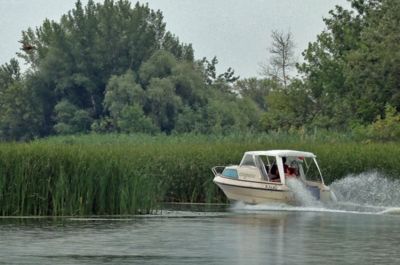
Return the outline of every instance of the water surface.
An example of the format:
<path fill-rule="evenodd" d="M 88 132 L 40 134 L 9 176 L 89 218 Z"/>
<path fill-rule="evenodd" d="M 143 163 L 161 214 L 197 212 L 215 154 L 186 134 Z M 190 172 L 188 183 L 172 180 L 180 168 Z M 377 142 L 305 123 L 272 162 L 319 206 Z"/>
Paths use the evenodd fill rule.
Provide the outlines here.
<path fill-rule="evenodd" d="M 247 264 L 400 264 L 400 255 L 398 244 L 400 240 L 400 216 L 374 213 L 358 213 L 297 208 L 272 209 L 268 207 L 247 207 L 238 206 L 232 207 L 176 209 L 166 210 L 156 215 L 131 217 L 49 218 L 0 218 L 0 264 Z"/>

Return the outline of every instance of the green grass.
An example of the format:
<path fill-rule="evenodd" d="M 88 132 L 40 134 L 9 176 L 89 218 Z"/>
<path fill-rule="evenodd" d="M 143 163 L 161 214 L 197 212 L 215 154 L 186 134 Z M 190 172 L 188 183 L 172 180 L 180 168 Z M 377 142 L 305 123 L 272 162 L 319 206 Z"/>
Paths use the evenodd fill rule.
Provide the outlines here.
<path fill-rule="evenodd" d="M 148 213 L 158 209 L 160 202 L 225 202 L 225 198 L 212 181 L 213 176 L 209 168 L 215 165 L 237 164 L 245 151 L 264 149 L 295 149 L 313 152 L 317 155 L 326 182 L 329 183 L 350 173 L 359 173 L 372 170 L 378 170 L 390 177 L 399 178 L 400 165 L 397 161 L 400 154 L 400 143 L 371 143 L 355 142 L 349 136 L 327 135 L 320 136 L 284 135 L 249 135 L 212 136 L 192 135 L 173 136 L 121 135 L 92 135 L 59 137 L 37 140 L 30 143 L 0 143 L 0 215 L 72 215 Z"/>

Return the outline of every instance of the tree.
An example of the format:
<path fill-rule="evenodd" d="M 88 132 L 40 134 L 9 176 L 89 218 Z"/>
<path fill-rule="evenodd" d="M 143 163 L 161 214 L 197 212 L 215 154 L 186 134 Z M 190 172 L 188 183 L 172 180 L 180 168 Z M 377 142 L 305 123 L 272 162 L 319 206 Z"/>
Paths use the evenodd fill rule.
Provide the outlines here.
<path fill-rule="evenodd" d="M 164 78 L 170 76 L 172 73 L 173 68 L 177 65 L 177 59 L 171 53 L 164 50 L 159 50 L 153 54 L 150 58 L 141 65 L 139 72 L 140 81 L 143 86 L 147 86 L 152 78 Z"/>
<path fill-rule="evenodd" d="M 113 128 L 120 132 L 131 133 L 137 132 L 152 133 L 157 131 L 157 128 L 152 122 L 150 118 L 146 117 L 143 111 L 143 107 L 146 101 L 145 92 L 134 80 L 134 73 L 129 70 L 124 75 L 118 76 L 112 76 L 106 88 L 105 98 L 103 103 L 105 108 L 110 114 L 112 123 L 111 128 Z M 101 125 L 96 123 L 95 128 L 97 125 L 97 130 L 102 130 Z M 109 126 L 105 119 L 103 122 L 103 126 Z"/>
<path fill-rule="evenodd" d="M 304 53 L 305 61 L 298 69 L 305 77 L 305 81 L 315 104 L 314 114 L 316 124 L 332 128 L 333 127 L 344 129 L 354 123 L 368 124 L 374 121 L 375 117 L 384 113 L 386 104 L 393 105 L 400 110 L 399 69 L 400 56 L 396 51 L 400 48 L 398 39 L 400 24 L 400 5 L 398 1 L 392 0 L 351 0 L 352 9 L 348 10 L 338 6 L 330 12 L 330 17 L 324 19 L 327 29 L 318 36 L 316 42 L 310 44 Z"/>
<path fill-rule="evenodd" d="M 28 140 L 39 134 L 43 125 L 42 112 L 43 110 L 40 105 L 37 93 L 22 79 L 19 65 L 17 60 L 13 59 L 10 62 L 5 64 L 0 67 L 0 138 L 4 140 Z"/>
<path fill-rule="evenodd" d="M 188 106 L 184 106 L 181 111 L 177 116 L 176 126 L 175 124 L 174 132 L 179 133 L 186 133 L 195 132 L 200 133 L 204 132 L 203 121 L 204 123 L 203 115 L 202 111 L 198 109 L 193 109 Z"/>
<path fill-rule="evenodd" d="M 117 122 L 117 125 L 121 132 L 128 133 L 135 133 L 139 132 L 144 133 L 154 133 L 158 131 L 158 129 L 149 117 L 146 117 L 141 106 L 137 104 L 134 104 L 130 106 L 125 106 L 122 110 L 120 117 Z"/>
<path fill-rule="evenodd" d="M 175 92 L 181 99 L 183 103 L 193 109 L 204 107 L 207 103 L 208 93 L 208 88 L 203 81 L 202 77 L 201 72 L 197 70 L 193 64 L 189 62 L 180 62 L 172 69 L 172 73 L 171 78 L 175 85 Z"/>
<path fill-rule="evenodd" d="M 218 64 L 218 60 L 216 56 L 214 56 L 209 62 L 205 56 L 200 62 L 199 60 L 198 64 L 203 72 L 205 82 L 209 85 L 220 84 L 230 84 L 235 82 L 240 78 L 239 76 L 235 76 L 235 74 L 234 70 L 230 67 L 223 73 L 218 75 L 216 69 L 216 65 Z"/>
<path fill-rule="evenodd" d="M 182 44 L 179 42 L 179 38 L 175 36 L 171 33 L 170 32 L 166 32 L 163 39 L 162 45 L 162 49 L 170 52 L 177 58 L 181 60 L 184 60 L 192 62 L 194 61 L 194 52 L 193 48 L 191 44 Z"/>
<path fill-rule="evenodd" d="M 356 110 L 357 119 L 365 123 L 373 122 L 376 116 L 385 114 L 386 105 L 391 105 L 400 110 L 400 54 L 397 52 L 400 48 L 400 1 L 387 0 L 378 5 L 374 0 L 370 3 L 373 8 L 369 5 L 365 12 L 369 12 L 364 17 L 364 21 L 367 25 L 363 29 L 360 38 L 360 46 L 356 49 L 351 50 L 346 59 L 346 81 L 353 91 L 357 91 L 355 102 L 358 107 Z"/>
<path fill-rule="evenodd" d="M 356 105 L 350 102 L 355 98 L 349 95 L 359 94 L 360 87 L 351 88 L 346 81 L 346 59 L 349 53 L 361 45 L 359 41 L 363 23 L 361 17 L 354 15 L 353 11 L 337 6 L 334 10 L 329 11 L 330 17 L 323 19 L 328 29 L 317 36 L 317 41 L 313 43 L 309 43 L 308 47 L 303 53 L 305 63 L 297 66 L 300 73 L 304 74 L 306 87 L 310 94 L 313 104 L 312 114 L 313 118 L 312 123 L 316 126 L 331 129 L 346 129 L 353 120 L 352 113 L 356 113 Z"/>
<path fill-rule="evenodd" d="M 267 99 L 268 94 L 272 91 L 278 90 L 280 85 L 276 82 L 274 80 L 268 79 L 246 78 L 248 79 L 244 79 L 238 80 L 235 84 L 233 88 L 234 91 L 243 97 L 249 98 L 255 102 L 261 110 L 267 111 L 268 107 L 266 99 Z"/>
<path fill-rule="evenodd" d="M 56 121 L 57 122 L 54 126 L 54 130 L 59 134 L 67 134 L 84 133 L 89 131 L 92 120 L 87 110 L 80 109 L 71 103 L 64 99 L 58 103 L 55 107 Z"/>
<path fill-rule="evenodd" d="M 171 55 L 172 60 L 193 60 L 193 50 L 191 45 L 182 44 L 177 37 L 166 31 L 162 13 L 150 9 L 147 4 L 136 3 L 133 7 L 128 0 L 115 1 L 109 0 L 99 3 L 89 0 L 85 6 L 78 0 L 73 9 L 61 17 L 59 22 L 45 20 L 42 25 L 34 30 L 30 28 L 23 32 L 21 41 L 23 48 L 19 55 L 30 65 L 28 78 L 33 80 L 35 89 L 40 90 L 39 96 L 46 97 L 39 102 L 47 102 L 44 112 L 45 128 L 52 128 L 54 124 L 55 105 L 64 99 L 79 108 L 87 111 L 94 120 L 108 115 L 103 104 L 106 86 L 111 76 L 124 74 L 128 69 L 133 71 L 136 79 L 141 65 L 161 49 Z M 28 50 L 23 47 L 33 47 Z M 46 133 L 50 133 L 49 129 Z"/>
<path fill-rule="evenodd" d="M 386 104 L 385 109 L 384 117 L 379 115 L 374 122 L 369 127 L 369 132 L 371 137 L 381 140 L 400 140 L 400 115 L 394 107 Z"/>
<path fill-rule="evenodd" d="M 105 109 L 109 112 L 111 117 L 115 120 L 115 125 L 120 117 L 121 117 L 123 109 L 127 106 L 131 106 L 135 104 L 139 106 L 143 106 L 145 101 L 145 93 L 141 87 L 135 81 L 132 71 L 128 70 L 126 73 L 120 76 L 112 76 L 109 81 L 106 88 L 105 93 L 103 104 Z"/>
<path fill-rule="evenodd" d="M 147 112 L 148 114 L 161 131 L 169 133 L 175 128 L 175 124 L 177 117 L 178 112 L 182 109 L 182 101 L 180 97 L 176 95 L 175 90 L 175 86 L 173 82 L 170 78 L 158 79 L 160 78 L 152 78 L 146 91 L 147 101 L 148 99 L 147 108 Z"/>
<path fill-rule="evenodd" d="M 267 98 L 268 111 L 262 114 L 261 119 L 261 125 L 265 131 L 273 131 L 280 130 L 287 131 L 291 129 L 298 129 L 308 124 L 312 118 L 312 114 L 313 103 L 306 90 L 303 83 L 298 80 L 294 80 L 289 86 L 290 87 L 286 90 L 281 89 L 270 91 Z"/>
<path fill-rule="evenodd" d="M 231 67 L 221 74 L 216 72 L 217 57 L 210 60 L 194 61 L 194 52 L 191 44 L 181 43 L 178 37 L 167 31 L 161 11 L 152 11 L 147 4 L 137 3 L 133 5 L 127 0 L 105 0 L 102 4 L 91 0 L 84 5 L 78 0 L 73 9 L 64 15 L 57 21 L 46 20 L 36 29 L 29 28 L 22 33 L 20 57 L 31 67 L 22 76 L 16 59 L 0 68 L 0 128 L 3 138 L 18 139 L 49 135 L 54 133 L 61 134 L 83 133 L 91 130 L 101 132 L 145 132 L 151 133 L 159 131 L 166 133 L 196 131 L 207 133 L 211 130 L 216 131 L 208 120 L 221 109 L 226 117 L 218 114 L 218 126 L 244 131 L 247 127 L 252 130 L 258 126 L 259 109 L 249 97 L 241 98 L 232 90 L 239 78 Z M 222 102 L 223 106 L 218 106 L 218 102 Z"/>
<path fill-rule="evenodd" d="M 272 42 L 269 52 L 271 54 L 268 65 L 262 65 L 262 71 L 264 75 L 277 81 L 282 84 L 285 89 L 286 89 L 290 81 L 290 72 L 295 65 L 294 56 L 294 49 L 295 45 L 293 39 L 293 37 L 290 31 L 286 33 L 275 30 L 273 30 L 271 34 Z"/>
<path fill-rule="evenodd" d="M 42 125 L 42 110 L 37 103 L 37 98 L 34 92 L 22 82 L 14 82 L 2 91 L 0 99 L 0 137 L 4 140 L 30 140 L 35 136 L 40 135 L 40 129 Z"/>
<path fill-rule="evenodd" d="M 5 63 L 4 65 L 0 66 L 0 90 L 2 90 L 6 89 L 8 85 L 12 84 L 12 83 L 21 81 L 21 74 L 19 64 L 17 60 L 13 58 L 14 59 L 11 59 L 9 63 Z"/>

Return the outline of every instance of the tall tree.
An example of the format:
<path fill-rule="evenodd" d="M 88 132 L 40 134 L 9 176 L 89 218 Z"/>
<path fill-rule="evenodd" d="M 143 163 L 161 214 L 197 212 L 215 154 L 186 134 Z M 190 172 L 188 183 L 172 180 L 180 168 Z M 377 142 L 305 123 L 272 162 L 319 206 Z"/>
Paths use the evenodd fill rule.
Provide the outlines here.
<path fill-rule="evenodd" d="M 10 62 L 0 66 L 0 139 L 11 140 L 21 139 L 22 140 L 27 140 L 37 135 L 41 135 L 41 129 L 43 126 L 42 109 L 39 103 L 38 95 L 22 77 L 18 61 L 12 58 Z"/>
<path fill-rule="evenodd" d="M 170 133 L 176 131 L 185 132 L 194 131 L 206 133 L 218 129 L 244 130 L 258 127 L 259 109 L 253 101 L 248 98 L 240 98 L 232 90 L 239 77 L 235 75 L 233 69 L 229 68 L 222 74 L 216 74 L 217 59 L 194 61 L 194 52 L 191 45 L 181 43 L 178 37 L 167 31 L 160 11 L 151 10 L 147 4 L 137 3 L 133 5 L 127 0 L 105 0 L 101 3 L 89 0 L 85 6 L 78 0 L 74 8 L 57 21 L 45 20 L 41 26 L 35 29 L 29 28 L 22 33 L 20 56 L 30 67 L 24 75 L 20 74 L 16 59 L 0 68 L 0 136 L 4 139 L 24 139 L 56 133 L 63 134 L 86 132 L 90 130 L 105 132 L 161 132 Z M 208 123 L 214 116 L 218 117 L 216 126 Z M 220 109 L 226 114 L 216 114 Z"/>
<path fill-rule="evenodd" d="M 330 17 L 324 19 L 327 29 L 319 35 L 316 42 L 310 44 L 304 53 L 305 63 L 299 66 L 300 72 L 304 74 L 306 83 L 314 102 L 315 121 L 320 125 L 324 124 L 328 127 L 346 128 L 353 123 L 360 123 L 367 124 L 373 122 L 377 116 L 384 114 L 387 103 L 400 109 L 399 76 L 399 54 L 395 51 L 399 50 L 400 4 L 395 0 L 351 0 L 352 9 L 348 9 L 338 6 L 330 12 Z"/>
<path fill-rule="evenodd" d="M 102 3 L 96 3 L 92 0 L 88 0 L 86 7 L 78 0 L 74 9 L 62 16 L 59 22 L 47 20 L 39 27 L 34 30 L 30 28 L 22 33 L 22 51 L 18 54 L 31 66 L 29 78 L 34 90 L 41 92 L 37 94 L 47 98 L 42 102 L 47 102 L 44 112 L 46 128 L 52 128 L 55 122 L 55 106 L 64 99 L 81 110 L 87 111 L 92 119 L 97 119 L 108 114 L 103 105 L 106 86 L 112 75 L 123 75 L 129 68 L 133 71 L 136 78 L 143 63 L 149 59 L 153 54 L 161 49 L 169 52 L 174 60 L 184 60 L 193 61 L 193 50 L 191 45 L 182 44 L 177 37 L 166 31 L 162 13 L 150 9 L 147 4 L 137 3 L 133 6 L 129 0 L 112 1 L 114 0 L 106 0 Z"/>
<path fill-rule="evenodd" d="M 273 30 L 271 34 L 272 41 L 271 46 L 269 49 L 270 56 L 268 64 L 262 66 L 262 71 L 264 75 L 277 81 L 281 83 L 285 89 L 286 89 L 290 81 L 290 71 L 294 68 L 295 64 L 294 55 L 294 50 L 295 46 L 292 33 L 289 31 L 285 33 L 277 30 Z"/>

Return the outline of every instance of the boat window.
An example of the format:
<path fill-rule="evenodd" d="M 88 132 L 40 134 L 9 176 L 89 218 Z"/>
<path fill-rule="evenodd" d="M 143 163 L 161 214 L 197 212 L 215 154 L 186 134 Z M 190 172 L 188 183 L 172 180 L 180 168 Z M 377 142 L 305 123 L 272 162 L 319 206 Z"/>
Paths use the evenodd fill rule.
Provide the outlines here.
<path fill-rule="evenodd" d="M 314 159 L 310 158 L 305 158 L 305 163 L 303 163 L 305 179 L 311 181 L 316 181 L 320 182 L 321 181 L 321 177 L 319 171 L 315 162 Z"/>
<path fill-rule="evenodd" d="M 245 155 L 243 159 L 242 158 L 241 166 L 256 166 L 255 163 L 254 159 L 252 155 Z"/>
<path fill-rule="evenodd" d="M 226 168 L 222 173 L 223 176 L 236 179 L 238 178 L 238 174 L 236 169 L 232 169 Z"/>
<path fill-rule="evenodd" d="M 260 170 L 262 177 L 263 180 L 269 180 L 268 175 L 268 164 L 265 164 L 264 159 L 263 160 L 262 156 L 256 156 L 256 162 L 257 166 Z"/>
<path fill-rule="evenodd" d="M 277 162 L 275 157 L 271 156 L 272 157 L 267 157 L 267 162 L 269 163 L 268 172 L 267 170 L 268 174 L 269 180 L 275 182 L 280 182 L 279 172 L 278 169 Z"/>

